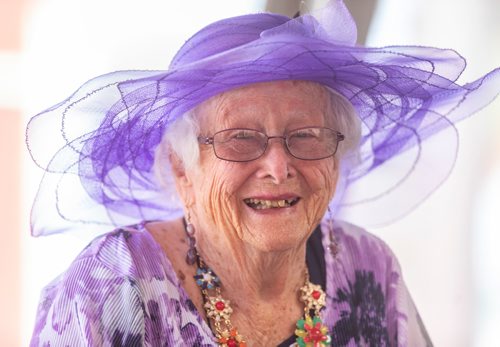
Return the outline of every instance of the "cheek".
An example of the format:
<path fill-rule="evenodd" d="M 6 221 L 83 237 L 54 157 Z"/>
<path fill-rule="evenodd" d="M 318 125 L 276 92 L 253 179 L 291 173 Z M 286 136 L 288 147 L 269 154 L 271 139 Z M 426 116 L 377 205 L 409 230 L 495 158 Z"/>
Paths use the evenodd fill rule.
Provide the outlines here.
<path fill-rule="evenodd" d="M 338 176 L 337 163 L 333 159 L 316 168 L 312 168 L 307 180 L 311 194 L 306 205 L 306 215 L 309 222 L 313 225 L 317 223 L 321 220 L 327 209 L 330 201 L 332 199 L 335 192 Z"/>
<path fill-rule="evenodd" d="M 237 189 L 241 186 L 242 174 L 236 175 L 230 173 L 239 172 L 232 163 L 216 162 L 207 170 L 201 170 L 198 182 L 202 182 L 195 189 L 198 210 L 207 225 L 211 225 L 217 230 L 234 230 L 239 233 L 238 227 L 240 218 L 237 206 L 238 202 L 237 195 Z"/>
<path fill-rule="evenodd" d="M 333 161 L 327 168 L 327 172 L 325 176 L 325 184 L 327 193 L 328 203 L 330 202 L 330 201 L 333 197 L 335 193 L 339 175 L 338 164 L 337 160 L 333 160 Z"/>

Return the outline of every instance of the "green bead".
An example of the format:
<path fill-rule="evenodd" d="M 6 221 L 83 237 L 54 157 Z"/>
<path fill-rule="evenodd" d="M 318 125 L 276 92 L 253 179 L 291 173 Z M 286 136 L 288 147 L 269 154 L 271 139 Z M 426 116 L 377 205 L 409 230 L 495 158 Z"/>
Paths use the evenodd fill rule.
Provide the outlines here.
<path fill-rule="evenodd" d="M 306 347 L 306 343 L 305 343 L 303 338 L 302 337 L 298 337 L 296 340 L 296 341 L 298 345 L 298 346 L 302 347 Z"/>
<path fill-rule="evenodd" d="M 321 318 L 317 316 L 314 316 L 313 321 L 314 324 L 319 323 L 317 322 L 322 323 Z"/>
<path fill-rule="evenodd" d="M 305 320 L 303 319 L 299 319 L 297 322 L 297 327 L 302 330 L 305 330 L 304 326 L 305 322 Z"/>

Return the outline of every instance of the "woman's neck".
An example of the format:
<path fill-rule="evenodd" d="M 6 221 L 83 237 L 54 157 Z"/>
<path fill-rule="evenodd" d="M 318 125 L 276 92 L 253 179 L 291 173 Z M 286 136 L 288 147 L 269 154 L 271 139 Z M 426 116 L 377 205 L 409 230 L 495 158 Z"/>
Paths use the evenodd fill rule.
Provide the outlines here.
<path fill-rule="evenodd" d="M 238 297 L 244 298 L 245 301 L 258 300 L 272 301 L 297 296 L 298 289 L 304 284 L 306 270 L 305 255 L 306 247 L 305 243 L 289 250 L 271 251 L 262 251 L 242 243 L 232 243 L 230 248 L 223 242 L 216 243 L 212 242 L 206 243 L 202 236 L 197 241 L 197 249 L 204 262 L 217 274 L 221 281 L 223 291 L 234 300 Z"/>

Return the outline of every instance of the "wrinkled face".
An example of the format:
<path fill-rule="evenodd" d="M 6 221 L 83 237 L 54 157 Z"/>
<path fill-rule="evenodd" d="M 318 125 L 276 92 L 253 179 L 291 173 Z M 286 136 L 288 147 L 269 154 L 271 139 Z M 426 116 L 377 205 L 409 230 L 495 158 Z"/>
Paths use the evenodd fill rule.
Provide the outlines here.
<path fill-rule="evenodd" d="M 228 244 L 241 243 L 265 251 L 278 251 L 300 246 L 305 242 L 326 211 L 328 203 L 333 195 L 337 179 L 337 163 L 334 157 L 319 160 L 307 161 L 294 158 L 287 152 L 282 139 L 271 139 L 265 153 L 260 158 L 247 162 L 228 162 L 216 157 L 211 145 L 200 145 L 200 161 L 197 169 L 187 172 L 178 186 L 182 197 L 187 206 L 198 232 L 213 241 L 222 241 Z M 196 115 L 200 118 L 200 131 L 202 136 L 212 136 L 215 132 L 230 128 L 245 128 L 258 130 L 270 136 L 280 136 L 294 129 L 311 126 L 327 126 L 335 129 L 336 125 L 326 122 L 329 102 L 328 94 L 322 86 L 309 82 L 284 81 L 257 84 L 224 93 L 209 100 L 198 107 Z"/>

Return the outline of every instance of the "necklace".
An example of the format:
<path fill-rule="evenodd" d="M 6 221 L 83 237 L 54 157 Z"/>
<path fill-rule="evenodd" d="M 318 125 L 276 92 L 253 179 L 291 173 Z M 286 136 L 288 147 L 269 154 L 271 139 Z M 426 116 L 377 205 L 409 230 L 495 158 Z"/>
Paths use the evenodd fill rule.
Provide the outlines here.
<path fill-rule="evenodd" d="M 195 251 L 197 267 L 196 274 L 194 278 L 202 293 L 204 300 L 204 308 L 207 316 L 213 324 L 217 343 L 222 347 L 246 347 L 247 345 L 244 338 L 239 333 L 236 327 L 231 324 L 231 315 L 233 311 L 230 305 L 230 301 L 223 298 L 221 294 L 221 284 L 220 280 L 213 270 L 208 267 L 201 258 L 197 251 Z M 302 347 L 321 347 L 330 345 L 331 339 L 328 333 L 328 328 L 321 323 L 320 312 L 325 305 L 325 294 L 321 286 L 310 282 L 307 269 L 305 284 L 300 289 L 299 299 L 304 303 L 304 316 L 297 321 L 295 333 L 296 337 L 296 345 Z"/>

